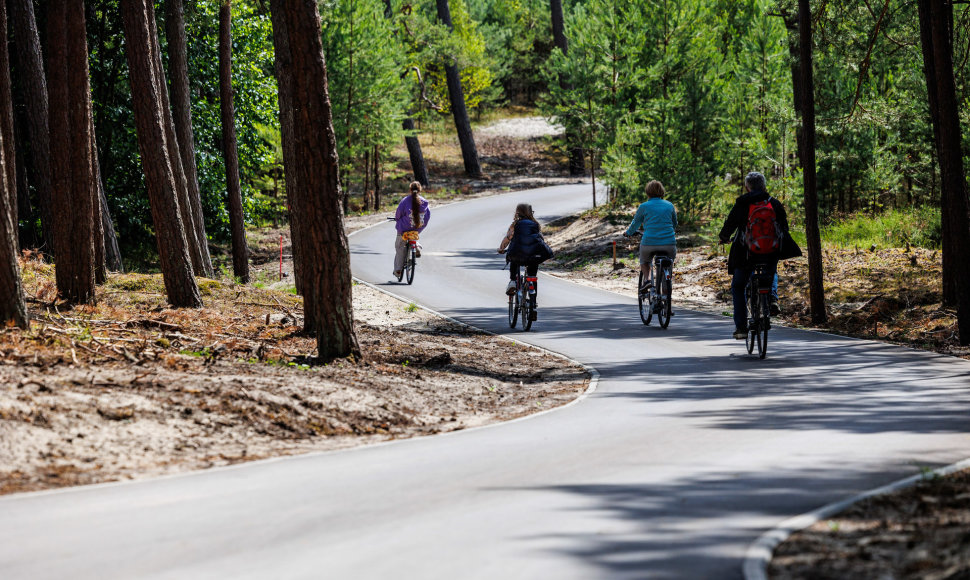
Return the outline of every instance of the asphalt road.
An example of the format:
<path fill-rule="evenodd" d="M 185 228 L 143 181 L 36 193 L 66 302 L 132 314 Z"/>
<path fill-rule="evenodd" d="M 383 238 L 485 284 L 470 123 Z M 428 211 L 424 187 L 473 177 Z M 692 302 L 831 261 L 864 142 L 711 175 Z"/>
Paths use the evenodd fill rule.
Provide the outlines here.
<path fill-rule="evenodd" d="M 667 331 L 641 325 L 633 299 L 539 276 L 539 318 L 531 332 L 511 334 L 594 366 L 602 374 L 597 390 L 580 404 L 534 418 L 484 429 L 341 452 L 318 454 L 150 481 L 0 499 L 0 578 L 392 578 L 439 579 L 740 578 L 744 550 L 760 533 L 788 517 L 919 471 L 970 456 L 970 362 L 911 350 L 784 328 L 772 329 L 768 359 L 746 356 L 728 318 L 679 310 Z M 423 240 L 425 250 L 412 287 L 389 282 L 393 239 L 391 223 L 353 235 L 354 275 L 467 322 L 497 332 L 507 332 L 504 263 L 494 252 L 518 201 L 531 202 L 542 219 L 574 212 L 589 203 L 589 185 L 548 188 L 436 208 Z"/>

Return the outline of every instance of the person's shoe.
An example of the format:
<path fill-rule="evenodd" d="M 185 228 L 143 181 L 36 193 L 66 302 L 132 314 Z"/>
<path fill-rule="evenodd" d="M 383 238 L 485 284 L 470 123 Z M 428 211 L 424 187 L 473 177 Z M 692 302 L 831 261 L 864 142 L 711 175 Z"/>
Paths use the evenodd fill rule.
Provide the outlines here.
<path fill-rule="evenodd" d="M 513 296 L 515 293 L 517 289 L 516 281 L 514 280 L 510 280 L 507 286 L 506 290 L 506 294 L 509 296 Z"/>
<path fill-rule="evenodd" d="M 415 256 L 416 258 L 420 258 L 421 256 L 421 251 L 422 249 L 419 243 L 415 248 Z"/>
<path fill-rule="evenodd" d="M 534 311 L 529 312 L 528 319 L 533 322 L 537 320 L 537 312 L 533 310 Z"/>
<path fill-rule="evenodd" d="M 399 270 L 393 272 L 393 276 L 398 279 L 400 280 L 401 279 L 403 275 L 403 271 Z"/>
<path fill-rule="evenodd" d="M 745 329 L 736 328 L 733 335 L 734 339 L 739 340 L 745 340 L 749 332 Z"/>
<path fill-rule="evenodd" d="M 774 298 L 769 301 L 769 311 L 771 316 L 778 316 L 781 314 L 781 310 L 777 298 Z"/>

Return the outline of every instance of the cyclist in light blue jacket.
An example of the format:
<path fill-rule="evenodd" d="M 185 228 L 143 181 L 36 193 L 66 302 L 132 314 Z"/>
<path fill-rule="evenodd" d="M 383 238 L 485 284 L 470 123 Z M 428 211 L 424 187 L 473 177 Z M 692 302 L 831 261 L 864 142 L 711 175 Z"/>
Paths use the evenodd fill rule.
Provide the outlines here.
<path fill-rule="evenodd" d="M 653 284 L 651 262 L 654 255 L 659 254 L 666 254 L 673 259 L 676 255 L 676 241 L 675 228 L 677 224 L 677 216 L 675 206 L 664 198 L 666 194 L 663 184 L 656 179 L 648 183 L 645 189 L 648 200 L 639 206 L 632 222 L 624 234 L 627 238 L 633 235 L 642 228 L 643 232 L 640 248 L 640 265 L 645 287 L 649 287 Z"/>

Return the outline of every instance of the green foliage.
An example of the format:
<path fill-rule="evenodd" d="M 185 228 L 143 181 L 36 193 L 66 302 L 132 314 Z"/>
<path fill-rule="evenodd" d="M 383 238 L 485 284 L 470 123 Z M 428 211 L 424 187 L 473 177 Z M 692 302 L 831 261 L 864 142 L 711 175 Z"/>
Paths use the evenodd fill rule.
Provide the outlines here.
<path fill-rule="evenodd" d="M 849 248 L 853 247 L 868 248 L 873 245 L 880 247 L 902 247 L 908 244 L 914 246 L 933 249 L 939 249 L 941 241 L 941 215 L 939 209 L 927 207 L 913 209 L 889 210 L 875 215 L 859 214 L 840 219 L 822 227 L 822 240 L 827 244 Z"/>

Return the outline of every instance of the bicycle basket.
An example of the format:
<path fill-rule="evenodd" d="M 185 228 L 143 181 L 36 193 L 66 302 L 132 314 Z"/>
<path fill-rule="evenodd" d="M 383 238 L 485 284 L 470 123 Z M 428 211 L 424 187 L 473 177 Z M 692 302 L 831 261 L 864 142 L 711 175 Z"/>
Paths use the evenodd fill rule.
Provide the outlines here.
<path fill-rule="evenodd" d="M 417 241 L 419 238 L 419 232 L 415 231 L 407 231 L 402 234 L 402 238 L 407 241 Z"/>

